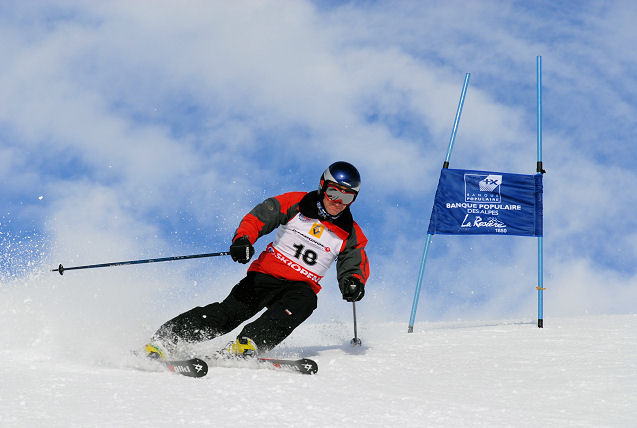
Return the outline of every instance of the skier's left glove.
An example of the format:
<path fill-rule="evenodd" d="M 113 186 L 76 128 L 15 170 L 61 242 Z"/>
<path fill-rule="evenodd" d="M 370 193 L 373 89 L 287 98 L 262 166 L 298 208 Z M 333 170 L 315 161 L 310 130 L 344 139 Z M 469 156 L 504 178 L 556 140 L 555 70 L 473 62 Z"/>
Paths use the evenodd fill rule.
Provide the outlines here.
<path fill-rule="evenodd" d="M 351 276 L 344 279 L 339 283 L 339 287 L 341 291 L 344 300 L 349 302 L 353 302 L 360 301 L 363 297 L 365 293 L 365 286 L 359 278 Z"/>
<path fill-rule="evenodd" d="M 240 263 L 245 264 L 249 262 L 255 251 L 249 240 L 247 236 L 243 236 L 235 239 L 230 247 L 230 254 L 233 260 Z"/>

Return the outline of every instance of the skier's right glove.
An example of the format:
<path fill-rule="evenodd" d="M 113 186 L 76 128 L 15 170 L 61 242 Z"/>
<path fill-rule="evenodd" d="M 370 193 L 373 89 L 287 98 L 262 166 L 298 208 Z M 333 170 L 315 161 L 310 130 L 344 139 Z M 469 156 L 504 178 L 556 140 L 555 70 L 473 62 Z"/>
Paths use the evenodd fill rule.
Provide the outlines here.
<path fill-rule="evenodd" d="M 351 276 L 344 279 L 339 283 L 339 287 L 341 291 L 344 300 L 350 302 L 354 302 L 358 301 L 362 299 L 365 293 L 365 289 L 364 285 L 360 279 L 353 276 Z"/>
<path fill-rule="evenodd" d="M 240 263 L 245 264 L 249 262 L 255 251 L 247 236 L 243 236 L 235 239 L 230 247 L 230 254 L 233 260 Z"/>

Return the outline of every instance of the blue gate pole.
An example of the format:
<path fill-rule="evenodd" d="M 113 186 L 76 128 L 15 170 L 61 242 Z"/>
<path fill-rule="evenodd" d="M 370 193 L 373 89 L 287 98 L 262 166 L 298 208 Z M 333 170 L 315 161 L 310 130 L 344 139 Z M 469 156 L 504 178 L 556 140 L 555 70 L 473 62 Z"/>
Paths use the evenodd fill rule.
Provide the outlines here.
<path fill-rule="evenodd" d="M 419 271 L 419 275 L 415 292 L 408 329 L 408 333 L 412 333 L 422 284 L 422 280 L 428 255 L 432 234 L 428 233 Z M 451 155 L 461 115 L 466 93 L 470 76 L 470 73 L 466 73 L 456 114 L 447 152 L 443 166 L 443 168 L 448 168 Z"/>
<path fill-rule="evenodd" d="M 537 170 L 536 168 L 537 174 L 543 174 L 544 172 L 542 162 L 542 83 L 541 56 L 537 56 Z M 543 285 L 543 236 L 538 236 L 538 283 L 537 287 L 538 295 L 538 328 L 543 328 L 543 292 L 545 289 Z"/>
<path fill-rule="evenodd" d="M 418 304 L 421 286 L 427 258 L 431 241 L 432 235 L 428 233 L 427 236 L 422 258 L 416 289 L 412 305 L 410 320 L 408 328 L 408 333 L 412 333 Z"/>

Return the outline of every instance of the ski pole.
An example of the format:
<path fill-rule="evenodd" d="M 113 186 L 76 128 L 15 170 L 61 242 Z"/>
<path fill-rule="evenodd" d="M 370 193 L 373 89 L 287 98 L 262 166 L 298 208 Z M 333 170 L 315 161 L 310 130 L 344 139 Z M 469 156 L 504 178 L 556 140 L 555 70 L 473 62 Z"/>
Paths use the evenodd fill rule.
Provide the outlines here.
<path fill-rule="evenodd" d="M 106 267 L 126 265 L 139 264 L 151 263 L 169 261 L 181 260 L 199 258 L 221 256 L 229 255 L 231 252 L 218 252 L 216 253 L 210 253 L 200 254 L 181 256 L 158 258 L 138 260 L 125 261 L 88 265 L 71 267 L 65 268 L 61 263 L 56 269 L 52 269 L 52 271 L 56 271 L 63 275 L 64 271 L 69 270 L 86 269 Z"/>
<path fill-rule="evenodd" d="M 358 339 L 357 332 L 357 326 L 356 307 L 355 302 L 352 302 L 353 306 L 353 312 L 354 332 L 354 337 L 351 341 L 350 343 L 354 346 L 360 346 L 363 344 L 362 343 L 359 337 Z"/>

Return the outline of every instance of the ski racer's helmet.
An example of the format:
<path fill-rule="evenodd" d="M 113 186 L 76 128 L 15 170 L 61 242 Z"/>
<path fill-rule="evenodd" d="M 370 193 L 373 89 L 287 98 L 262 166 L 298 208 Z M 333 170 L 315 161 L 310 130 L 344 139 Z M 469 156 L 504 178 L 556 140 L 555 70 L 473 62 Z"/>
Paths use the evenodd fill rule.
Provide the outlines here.
<path fill-rule="evenodd" d="M 354 166 L 347 162 L 339 161 L 330 165 L 324 172 L 320 180 L 319 191 L 321 199 L 327 193 L 328 197 L 333 200 L 337 199 L 341 199 L 343 203 L 349 205 L 355 200 L 360 188 L 360 175 L 358 171 Z M 335 187 L 330 187 L 330 183 L 336 184 L 344 189 L 339 189 Z"/>

